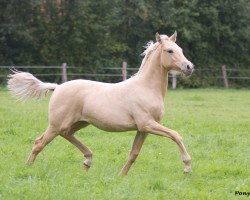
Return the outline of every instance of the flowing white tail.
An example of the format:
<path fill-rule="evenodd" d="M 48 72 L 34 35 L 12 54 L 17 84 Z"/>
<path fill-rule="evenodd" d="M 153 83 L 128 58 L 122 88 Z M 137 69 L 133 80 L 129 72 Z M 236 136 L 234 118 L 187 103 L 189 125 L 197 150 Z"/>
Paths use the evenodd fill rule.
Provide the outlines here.
<path fill-rule="evenodd" d="M 26 72 L 21 72 L 14 69 L 10 71 L 14 72 L 8 76 L 8 86 L 7 86 L 11 93 L 19 99 L 17 100 L 21 100 L 23 101 L 28 100 L 32 98 L 40 99 L 44 97 L 45 97 L 48 92 L 48 91 L 53 90 L 57 87 L 57 84 L 49 83 L 45 83 L 39 80 L 31 74 Z"/>

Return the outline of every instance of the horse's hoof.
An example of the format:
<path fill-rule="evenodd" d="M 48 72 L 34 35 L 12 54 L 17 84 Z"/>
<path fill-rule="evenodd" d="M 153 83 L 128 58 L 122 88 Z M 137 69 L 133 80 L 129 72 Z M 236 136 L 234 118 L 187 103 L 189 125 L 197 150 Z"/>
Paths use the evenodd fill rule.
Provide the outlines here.
<path fill-rule="evenodd" d="M 187 166 L 189 167 L 185 167 L 184 172 L 186 174 L 191 173 L 192 172 L 191 167 L 192 166 Z"/>
<path fill-rule="evenodd" d="M 123 176 L 123 177 L 127 175 L 127 173 L 120 172 L 119 175 L 119 176 Z"/>
<path fill-rule="evenodd" d="M 26 163 L 27 166 L 32 166 L 33 164 L 33 162 L 28 160 Z"/>
<path fill-rule="evenodd" d="M 89 166 L 84 163 L 83 166 L 85 171 L 87 172 L 89 170 L 90 166 Z"/>

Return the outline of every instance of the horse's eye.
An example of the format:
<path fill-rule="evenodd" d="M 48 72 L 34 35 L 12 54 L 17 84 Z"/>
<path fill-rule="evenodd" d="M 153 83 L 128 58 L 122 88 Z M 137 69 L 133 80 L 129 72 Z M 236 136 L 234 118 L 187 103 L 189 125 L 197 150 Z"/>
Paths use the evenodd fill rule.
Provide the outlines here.
<path fill-rule="evenodd" d="M 173 52 L 173 50 L 167 50 L 168 53 L 172 54 Z"/>

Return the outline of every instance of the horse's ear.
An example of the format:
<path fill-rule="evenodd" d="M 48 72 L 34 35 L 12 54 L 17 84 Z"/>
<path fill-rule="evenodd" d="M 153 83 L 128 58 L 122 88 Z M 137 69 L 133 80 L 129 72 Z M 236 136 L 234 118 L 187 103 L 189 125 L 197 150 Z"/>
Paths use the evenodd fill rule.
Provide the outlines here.
<path fill-rule="evenodd" d="M 177 36 L 177 32 L 175 31 L 173 35 L 169 38 L 171 41 L 176 42 Z"/>
<path fill-rule="evenodd" d="M 157 32 L 155 36 L 156 37 L 156 41 L 160 43 L 161 43 L 161 37 L 159 33 Z"/>

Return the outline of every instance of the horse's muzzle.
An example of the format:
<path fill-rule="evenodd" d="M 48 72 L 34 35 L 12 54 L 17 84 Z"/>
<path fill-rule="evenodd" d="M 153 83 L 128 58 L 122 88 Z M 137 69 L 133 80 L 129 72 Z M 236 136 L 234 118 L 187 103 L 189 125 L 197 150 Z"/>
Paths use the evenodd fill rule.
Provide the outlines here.
<path fill-rule="evenodd" d="M 191 76 L 194 70 L 192 68 L 191 70 L 186 70 L 182 72 L 187 76 Z"/>
<path fill-rule="evenodd" d="M 182 64 L 182 71 L 186 76 L 190 76 L 193 72 L 194 70 L 193 64 L 190 62 Z"/>

